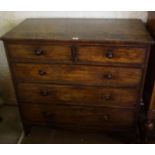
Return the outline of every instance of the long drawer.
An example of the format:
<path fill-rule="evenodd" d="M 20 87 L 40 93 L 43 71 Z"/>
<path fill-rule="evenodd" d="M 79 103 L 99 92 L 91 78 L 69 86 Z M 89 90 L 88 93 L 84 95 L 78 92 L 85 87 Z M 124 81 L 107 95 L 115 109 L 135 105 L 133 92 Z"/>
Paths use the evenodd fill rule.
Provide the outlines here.
<path fill-rule="evenodd" d="M 33 104 L 22 104 L 21 106 L 21 110 L 23 118 L 26 122 L 31 122 L 36 123 L 34 122 L 47 123 L 53 125 L 57 124 L 59 125 L 70 124 L 78 126 L 97 126 L 105 128 L 111 128 L 115 130 L 122 127 L 130 127 L 134 124 L 135 118 L 135 110 L 124 109 L 110 108 L 92 108 L 88 107 L 86 108 L 82 107 L 62 106 L 49 106 Z"/>
<path fill-rule="evenodd" d="M 49 82 L 64 83 L 77 84 L 92 85 L 113 86 L 127 86 L 134 87 L 140 84 L 142 73 L 141 69 L 137 68 L 131 68 L 111 67 L 94 66 L 74 65 L 64 65 L 36 64 L 26 63 L 28 64 L 20 63 L 15 63 L 17 64 L 12 64 L 14 75 L 18 80 L 31 81 Z"/>
<path fill-rule="evenodd" d="M 20 83 L 17 88 L 19 99 L 21 103 L 31 103 L 35 104 L 35 103 L 55 105 L 55 104 L 68 105 L 83 105 L 87 106 L 91 105 L 96 106 L 111 106 L 130 107 L 135 107 L 137 100 L 138 91 L 135 89 L 129 89 L 131 88 L 126 89 L 112 88 L 94 87 L 74 86 L 53 85 L 43 84 L 38 84 Z"/>

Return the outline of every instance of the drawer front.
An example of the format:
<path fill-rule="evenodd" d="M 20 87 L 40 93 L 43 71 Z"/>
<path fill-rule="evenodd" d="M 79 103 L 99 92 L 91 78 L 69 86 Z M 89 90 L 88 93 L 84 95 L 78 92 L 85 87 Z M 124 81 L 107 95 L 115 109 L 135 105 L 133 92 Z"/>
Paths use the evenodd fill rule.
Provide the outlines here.
<path fill-rule="evenodd" d="M 117 130 L 117 128 L 128 126 L 132 126 L 135 119 L 135 111 L 133 110 L 129 110 L 112 108 L 93 108 L 89 107 L 89 108 L 66 106 L 55 106 L 57 107 L 51 106 L 45 106 L 34 104 L 22 104 L 21 106 L 21 110 L 23 118 L 25 121 L 32 122 L 49 123 L 52 125 L 56 124 L 61 125 L 71 124 L 81 126 L 92 126 L 109 127 L 113 127 L 114 130 Z"/>
<path fill-rule="evenodd" d="M 30 45 L 14 44 L 10 44 L 6 47 L 8 47 L 9 54 L 11 58 L 21 60 L 35 60 L 40 62 L 41 61 L 45 61 L 45 62 L 49 60 L 50 61 L 71 61 L 71 48 L 68 46 L 63 46 L 45 45 Z"/>
<path fill-rule="evenodd" d="M 145 57 L 145 53 L 146 49 L 145 48 L 141 48 L 125 47 L 113 47 L 95 46 L 82 46 L 77 48 L 78 52 L 78 57 L 79 61 L 86 62 L 91 62 L 110 63 L 108 62 L 115 63 L 123 63 L 136 64 L 140 64 L 144 63 Z"/>
<path fill-rule="evenodd" d="M 93 85 L 97 85 L 102 86 L 100 85 L 107 86 L 129 86 L 133 87 L 139 85 L 141 78 L 142 73 L 141 69 L 135 68 L 129 68 L 109 67 L 93 66 L 73 65 L 56 65 L 36 64 L 25 64 L 19 63 L 17 64 L 12 64 L 14 73 L 16 78 L 20 80 L 29 81 L 29 80 L 33 81 L 48 82 L 64 83 L 68 83 L 72 84 L 72 83 L 76 84 Z"/>
<path fill-rule="evenodd" d="M 109 106 L 113 106 L 130 107 L 134 107 L 136 104 L 138 91 L 135 89 L 117 89 L 97 87 L 93 87 L 73 86 L 65 86 L 57 85 L 37 84 L 29 84 L 25 83 L 23 84 L 19 84 L 17 88 L 18 88 L 18 93 L 20 100 L 21 103 L 27 103 L 54 104 L 61 104 L 68 105 L 66 104 L 75 105 L 82 105 Z"/>

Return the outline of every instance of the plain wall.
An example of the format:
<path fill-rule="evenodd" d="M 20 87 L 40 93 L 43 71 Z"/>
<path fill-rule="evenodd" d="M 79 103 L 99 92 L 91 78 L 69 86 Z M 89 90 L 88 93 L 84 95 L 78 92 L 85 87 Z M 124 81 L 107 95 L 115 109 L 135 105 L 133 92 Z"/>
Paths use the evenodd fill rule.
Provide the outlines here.
<path fill-rule="evenodd" d="M 84 12 L 86 11 L 78 12 L 79 11 L 73 12 L 64 12 L 66 11 L 58 12 L 57 11 L 45 12 L 2 12 L 1 10 L 0 15 L 0 36 L 10 30 L 25 19 L 28 18 L 58 18 L 62 17 L 67 18 L 79 18 L 77 17 L 84 18 L 137 18 L 143 20 L 145 23 L 147 19 L 147 12 L 145 11 L 133 11 L 135 12 L 127 11 L 123 12 L 119 11 L 115 12 L 116 11 L 109 11 L 103 12 L 105 11 L 89 12 Z M 3 98 L 4 99 L 6 104 L 15 104 L 16 102 L 14 92 L 12 85 L 10 74 L 3 44 L 4 43 L 0 42 L 0 94 Z"/>

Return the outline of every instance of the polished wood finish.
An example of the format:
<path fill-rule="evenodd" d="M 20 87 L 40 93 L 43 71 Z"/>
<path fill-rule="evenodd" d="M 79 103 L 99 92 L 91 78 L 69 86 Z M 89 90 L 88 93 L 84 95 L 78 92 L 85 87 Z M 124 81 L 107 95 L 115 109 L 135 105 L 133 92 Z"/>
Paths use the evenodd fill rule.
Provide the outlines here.
<path fill-rule="evenodd" d="M 25 59 L 40 61 L 45 61 L 43 62 L 50 61 L 71 61 L 72 59 L 71 54 L 71 50 L 70 46 L 62 46 L 42 45 L 38 44 L 34 45 L 20 44 L 9 44 L 8 47 L 9 53 L 11 58 L 14 59 L 22 60 Z"/>
<path fill-rule="evenodd" d="M 44 41 L 67 42 L 94 42 L 117 43 L 126 43 L 147 44 L 151 42 L 152 42 L 152 40 L 150 36 L 147 32 L 145 28 L 144 24 L 142 24 L 141 20 L 133 19 L 127 20 L 129 19 L 73 19 L 68 19 L 60 18 L 58 19 L 28 19 L 26 20 L 9 32 L 2 37 L 3 40 L 32 40 L 30 41 L 39 40 Z"/>
<path fill-rule="evenodd" d="M 108 63 L 106 62 L 114 63 L 118 63 L 139 64 L 143 64 L 145 59 L 145 54 L 146 50 L 143 48 L 124 47 L 112 47 L 106 46 L 108 47 L 102 46 L 85 46 L 83 47 L 78 47 L 78 57 L 79 61 L 90 62 L 96 62 Z"/>
<path fill-rule="evenodd" d="M 143 64 L 145 59 L 146 51 L 146 49 L 139 47 L 140 48 L 130 47 L 123 47 L 113 46 L 115 47 L 107 46 L 79 46 L 77 47 L 75 46 L 76 53 L 78 62 L 89 62 L 89 63 L 93 62 L 97 64 L 98 63 L 118 63 L 139 64 Z M 42 62 L 68 62 L 73 61 L 73 47 L 68 45 L 68 46 L 49 45 L 31 44 L 33 45 L 17 44 L 9 44 L 8 47 L 10 57 L 13 59 L 21 61 L 25 60 L 26 61 L 38 61 L 38 60 Z"/>
<path fill-rule="evenodd" d="M 88 108 L 81 107 L 77 107 L 55 106 L 50 106 L 40 105 L 32 104 L 34 105 L 27 104 L 23 104 L 21 107 L 22 113 L 24 118 L 26 122 L 31 122 L 36 123 L 38 122 L 51 125 L 55 124 L 60 125 L 64 124 L 66 125 L 87 126 L 96 126 L 105 129 L 103 128 L 107 129 L 111 128 L 111 130 L 117 130 L 121 128 L 125 128 L 130 127 L 134 124 L 135 118 L 134 120 L 135 111 L 133 110 L 116 109 L 110 108 L 98 108 L 86 107 Z"/>
<path fill-rule="evenodd" d="M 137 92 L 138 90 L 130 88 L 129 89 L 115 88 L 94 87 L 78 86 L 55 85 L 47 84 L 37 84 L 21 83 L 23 84 L 19 84 L 17 90 L 18 88 L 19 99 L 21 103 L 33 104 L 37 103 L 42 104 L 48 104 L 53 105 L 57 104 L 66 105 L 73 105 L 94 106 L 103 106 L 124 107 L 133 108 L 136 106 L 135 102 L 136 104 L 137 97 L 138 99 Z"/>
<path fill-rule="evenodd" d="M 57 83 L 76 84 L 90 85 L 109 86 L 122 86 L 135 87 L 139 85 L 141 78 L 142 72 L 140 69 L 134 68 L 123 68 L 115 67 L 117 68 L 111 67 L 103 67 L 76 65 L 60 65 L 39 64 L 35 64 L 15 63 L 12 65 L 13 69 L 14 75 L 18 80 L 25 81 L 30 81 L 51 82 Z M 30 76 L 25 76 L 25 74 L 27 74 Z"/>
<path fill-rule="evenodd" d="M 25 132 L 27 132 L 31 126 L 40 124 L 53 126 L 64 126 L 80 128 L 99 128 L 102 130 L 112 131 L 127 129 L 127 130 L 134 129 L 133 134 L 135 133 L 139 116 L 140 103 L 142 94 L 149 53 L 150 44 L 152 44 L 152 40 L 145 28 L 144 24 L 139 20 L 111 19 L 28 19 L 2 37 L 4 42 L 11 70 L 17 97 Z"/>

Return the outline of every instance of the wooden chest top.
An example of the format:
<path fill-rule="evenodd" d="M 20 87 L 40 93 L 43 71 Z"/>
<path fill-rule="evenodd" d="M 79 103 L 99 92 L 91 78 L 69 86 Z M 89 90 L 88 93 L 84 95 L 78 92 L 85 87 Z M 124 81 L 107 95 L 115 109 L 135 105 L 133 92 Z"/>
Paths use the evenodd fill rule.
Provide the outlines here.
<path fill-rule="evenodd" d="M 62 18 L 60 19 L 27 19 L 20 24 L 1 38 L 4 40 L 45 40 L 70 42 L 96 42 L 127 43 L 136 43 L 145 44 L 152 43 L 152 39 L 148 33 L 145 28 L 145 26 L 141 20 L 135 19 L 75 19 L 67 18 L 69 19 Z"/>

